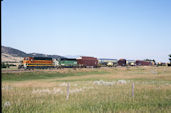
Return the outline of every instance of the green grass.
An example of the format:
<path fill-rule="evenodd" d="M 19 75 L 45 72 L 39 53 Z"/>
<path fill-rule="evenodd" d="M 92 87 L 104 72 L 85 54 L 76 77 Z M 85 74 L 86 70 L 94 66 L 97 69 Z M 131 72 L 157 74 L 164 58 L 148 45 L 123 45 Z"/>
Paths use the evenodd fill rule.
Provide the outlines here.
<path fill-rule="evenodd" d="M 131 84 L 126 84 L 128 85 L 117 85 L 109 87 L 110 86 L 97 86 L 94 91 L 94 89 L 89 90 L 87 91 L 74 94 L 71 94 L 69 100 L 66 100 L 65 94 L 63 95 L 59 95 L 47 94 L 34 96 L 31 92 L 32 89 L 14 89 L 17 91 L 12 95 L 11 95 L 6 92 L 6 95 L 3 95 L 2 98 L 3 99 L 2 104 L 7 100 L 11 102 L 11 106 L 9 107 L 2 107 L 2 111 L 5 113 L 18 112 L 30 113 L 31 112 L 36 113 L 34 112 L 49 113 L 103 113 L 126 113 L 133 113 L 131 112 L 140 113 L 169 113 L 170 111 L 171 105 L 171 101 L 169 101 L 171 98 L 171 90 L 167 89 L 159 89 L 154 85 L 152 89 L 147 87 L 149 87 L 149 85 L 140 85 L 136 84 L 135 91 L 135 97 L 131 97 Z M 16 96 L 20 94 L 21 95 L 20 97 Z M 138 88 L 143 87 L 140 89 Z"/>
<path fill-rule="evenodd" d="M 53 73 L 41 72 L 33 72 L 17 73 L 2 73 L 2 77 L 1 80 L 4 81 L 18 81 L 31 80 L 42 79 L 57 78 L 67 77 L 72 76 L 70 77 L 75 76 L 81 76 L 93 74 L 105 74 L 109 72 L 101 71 L 91 71 L 89 72 L 81 72 L 73 73 L 75 72 L 61 73 L 57 72 Z"/>
<path fill-rule="evenodd" d="M 69 72 L 65 73 L 51 72 L 38 72 L 16 73 L 2 74 L 2 86 L 9 86 L 13 88 L 9 89 L 2 89 L 2 112 L 5 113 L 171 113 L 171 68 L 165 68 L 167 69 L 159 68 L 155 68 L 159 74 L 151 73 L 151 69 L 140 67 L 138 68 L 131 68 L 128 70 L 121 70 L 124 68 L 119 68 L 108 71 L 100 70 L 94 70 L 87 72 Z M 97 80 L 102 80 L 107 82 L 121 80 L 119 79 L 130 81 L 125 84 L 116 84 L 111 86 L 94 84 L 93 82 Z M 79 92 L 74 93 L 70 93 L 69 100 L 66 100 L 66 92 L 67 86 L 60 86 L 65 82 L 70 82 L 70 92 L 73 90 L 82 88 L 83 90 Z M 33 90 L 42 90 L 47 88 L 50 92 L 33 93 Z M 60 89 L 64 93 L 53 93 L 54 88 Z M 135 83 L 134 96 L 132 98 L 132 85 L 133 81 Z M 10 106 L 6 106 L 4 105 L 7 101 L 10 102 Z M 53 83 L 53 86 L 50 85 L 46 87 L 49 83 Z M 31 83 L 33 83 L 37 85 L 32 86 Z M 29 83 L 28 86 L 26 85 L 28 80 Z M 39 86 L 44 85 L 43 88 Z M 52 78 L 58 78 L 56 79 L 50 79 Z M 30 81 L 34 79 L 34 82 Z M 36 84 L 36 82 L 40 83 Z"/>

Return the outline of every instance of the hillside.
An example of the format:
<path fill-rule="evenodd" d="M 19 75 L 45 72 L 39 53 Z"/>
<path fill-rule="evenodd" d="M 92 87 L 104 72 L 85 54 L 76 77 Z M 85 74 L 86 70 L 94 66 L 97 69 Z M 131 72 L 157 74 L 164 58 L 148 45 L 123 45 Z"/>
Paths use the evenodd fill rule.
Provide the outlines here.
<path fill-rule="evenodd" d="M 2 62 L 19 62 L 25 57 L 29 57 L 27 56 L 34 57 L 48 57 L 57 58 L 61 58 L 64 56 L 54 55 L 50 55 L 39 53 L 26 53 L 17 49 L 9 47 L 1 46 L 1 58 Z"/>
<path fill-rule="evenodd" d="M 16 49 L 9 47 L 1 46 L 1 53 L 7 54 L 12 56 L 15 57 L 25 57 L 28 55 L 26 53 L 17 49 Z"/>

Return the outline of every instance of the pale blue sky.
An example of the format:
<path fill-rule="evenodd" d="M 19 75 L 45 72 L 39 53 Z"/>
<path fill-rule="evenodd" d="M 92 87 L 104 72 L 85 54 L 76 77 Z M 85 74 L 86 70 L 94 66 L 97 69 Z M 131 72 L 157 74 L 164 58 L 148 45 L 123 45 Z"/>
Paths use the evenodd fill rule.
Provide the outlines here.
<path fill-rule="evenodd" d="M 113 58 L 120 59 L 118 58 L 134 59 L 132 60 L 150 58 L 159 61 L 168 62 L 168 54 L 171 54 L 171 0 L 4 0 L 2 3 L 2 45 L 12 47 L 23 51 L 29 53 L 33 52 L 49 54 L 55 54 L 64 56 L 67 55 L 82 55 L 106 58 Z"/>

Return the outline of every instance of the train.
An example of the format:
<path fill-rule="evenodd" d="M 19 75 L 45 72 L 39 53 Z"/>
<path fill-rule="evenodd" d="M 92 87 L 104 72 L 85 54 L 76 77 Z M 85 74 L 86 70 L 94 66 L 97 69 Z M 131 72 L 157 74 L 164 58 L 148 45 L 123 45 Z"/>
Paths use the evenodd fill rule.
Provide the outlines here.
<path fill-rule="evenodd" d="M 24 68 L 25 69 L 40 69 L 61 68 L 90 68 L 107 67 L 126 66 L 151 66 L 155 64 L 149 61 L 139 60 L 134 61 L 134 60 L 119 59 L 119 60 L 116 59 L 100 58 L 99 59 L 94 57 L 84 56 L 80 56 L 82 57 L 74 58 L 61 58 L 55 59 L 57 58 L 43 57 L 24 57 L 23 61 L 21 63 L 18 67 L 18 69 Z"/>
<path fill-rule="evenodd" d="M 20 68 L 29 69 L 35 69 L 35 68 L 39 69 L 54 68 L 58 65 L 57 59 L 55 62 L 55 59 L 54 59 L 47 57 L 24 57 L 23 61 L 21 63 L 18 67 L 20 70 Z"/>
<path fill-rule="evenodd" d="M 98 67 L 98 62 L 97 58 L 93 57 L 89 57 L 83 56 L 76 59 L 72 58 L 58 58 L 58 59 L 46 57 L 24 57 L 23 61 L 21 63 L 18 67 L 18 69 L 24 68 L 25 69 L 42 69 L 59 68 L 81 68 L 94 67 L 92 68 Z"/>

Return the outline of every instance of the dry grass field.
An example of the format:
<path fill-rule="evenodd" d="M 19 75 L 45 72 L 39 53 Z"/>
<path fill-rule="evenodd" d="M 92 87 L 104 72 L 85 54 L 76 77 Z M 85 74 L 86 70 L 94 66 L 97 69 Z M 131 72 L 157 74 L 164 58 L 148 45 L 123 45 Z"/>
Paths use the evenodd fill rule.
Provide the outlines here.
<path fill-rule="evenodd" d="M 116 67 L 112 68 L 78 69 L 70 69 L 48 70 L 36 70 L 28 72 L 17 72 L 13 73 L 9 71 L 9 72 L 2 73 L 2 112 L 5 113 L 171 113 L 171 67 Z M 132 87 L 134 83 L 134 88 Z"/>

